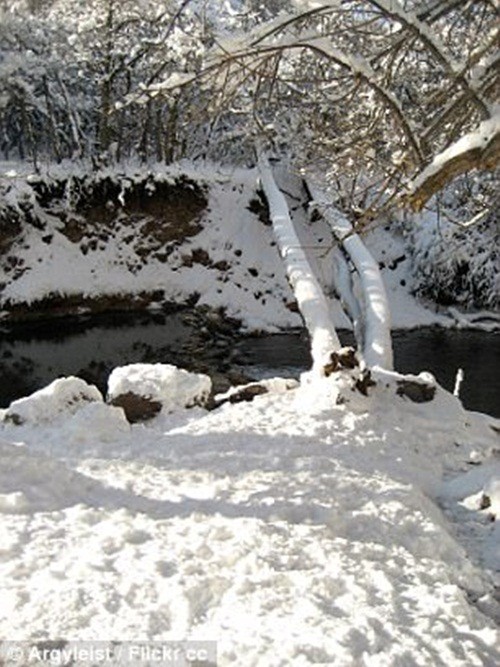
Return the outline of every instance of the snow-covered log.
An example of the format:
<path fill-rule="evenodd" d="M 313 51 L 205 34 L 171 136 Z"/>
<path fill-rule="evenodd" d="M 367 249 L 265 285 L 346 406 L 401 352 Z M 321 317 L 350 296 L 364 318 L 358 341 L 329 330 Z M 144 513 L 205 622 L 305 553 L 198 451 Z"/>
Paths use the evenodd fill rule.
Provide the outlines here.
<path fill-rule="evenodd" d="M 339 296 L 342 307 L 344 311 L 352 323 L 354 334 L 358 349 L 362 350 L 364 345 L 363 320 L 361 309 L 358 301 L 354 292 L 353 278 L 349 264 L 341 248 L 334 248 L 332 255 L 334 265 L 333 280 L 335 289 Z"/>
<path fill-rule="evenodd" d="M 262 186 L 268 202 L 274 232 L 281 256 L 284 261 L 288 278 L 297 300 L 299 309 L 311 338 L 311 351 L 313 362 L 312 372 L 322 376 L 324 366 L 329 363 L 331 353 L 341 347 L 330 312 L 327 300 L 312 270 L 304 250 L 301 245 L 292 223 L 285 198 L 277 186 L 275 182 L 269 162 L 263 153 L 259 151 L 259 167 Z"/>
<path fill-rule="evenodd" d="M 334 234 L 348 254 L 359 276 L 363 299 L 361 304 L 363 323 L 363 346 L 361 352 L 367 367 L 379 367 L 389 370 L 393 369 L 393 358 L 390 326 L 390 313 L 388 301 L 385 289 L 378 265 L 361 240 L 358 234 L 354 232 L 351 224 L 340 212 L 329 206 L 323 194 L 314 186 L 308 183 L 308 187 L 316 207 L 328 222 Z"/>

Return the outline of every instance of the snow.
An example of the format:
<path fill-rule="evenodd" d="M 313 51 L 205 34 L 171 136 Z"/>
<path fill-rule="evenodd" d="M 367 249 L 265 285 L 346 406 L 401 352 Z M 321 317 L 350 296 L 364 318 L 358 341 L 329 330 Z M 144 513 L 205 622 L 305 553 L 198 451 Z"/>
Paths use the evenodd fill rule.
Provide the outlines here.
<path fill-rule="evenodd" d="M 196 74 L 192 73 L 187 73 L 173 72 L 160 83 L 158 84 L 151 84 L 148 88 L 148 93 L 152 96 L 159 91 L 164 91 L 177 89 L 182 86 L 193 81 L 196 77 Z"/>
<path fill-rule="evenodd" d="M 498 521 L 500 514 L 500 462 L 497 451 L 494 455 L 481 465 L 464 474 L 458 476 L 445 484 L 442 491 L 442 504 L 450 506 L 454 502 L 458 502 L 463 509 L 465 515 L 478 517 L 476 521 L 475 532 L 481 531 L 483 535 L 483 559 L 484 565 L 498 572 L 500 568 L 500 529 Z M 470 522 L 470 518 L 464 520 L 465 525 Z M 477 550 L 477 545 L 472 546 Z"/>
<path fill-rule="evenodd" d="M 344 310 L 351 321 L 356 341 L 360 341 L 360 348 L 362 345 L 362 314 L 360 306 L 354 292 L 353 278 L 346 258 L 340 248 L 336 248 L 334 254 L 333 262 L 334 266 L 334 274 L 333 283 L 336 291 L 340 296 L 341 303 Z"/>
<path fill-rule="evenodd" d="M 2 637 L 37 640 L 69 637 L 75 640 L 216 640 L 219 664 L 300 666 L 321 663 L 343 667 L 417 665 L 470 667 L 498 664 L 498 603 L 494 599 L 493 561 L 496 522 L 485 523 L 472 553 L 459 539 L 462 495 L 491 488 L 492 467 L 481 481 L 460 483 L 474 459 L 473 474 L 485 467 L 499 439 L 491 427 L 499 422 L 463 410 L 456 398 L 439 389 L 433 402 L 418 405 L 394 394 L 398 375 L 378 371 L 377 384 L 368 397 L 352 391 L 350 375 L 320 380 L 313 386 L 284 390 L 281 382 L 269 383 L 270 392 L 249 403 L 226 404 L 210 413 L 200 408 L 160 415 L 147 424 L 109 430 L 103 440 L 93 425 L 99 409 L 87 402 L 75 413 L 48 409 L 44 423 L 0 423 L 1 596 L 0 631 Z M 74 420 L 88 408 L 86 429 L 95 436 L 82 441 Z M 446 516 L 436 502 L 447 496 Z M 445 496 L 452 483 L 456 491 Z"/>
<path fill-rule="evenodd" d="M 54 380 L 51 384 L 27 397 L 12 402 L 7 411 L 6 416 L 10 420 L 19 422 L 42 423 L 57 414 L 69 411 L 74 412 L 85 403 L 104 400 L 97 388 L 76 377 L 68 377 Z"/>
<path fill-rule="evenodd" d="M 160 402 L 164 411 L 173 411 L 177 409 L 205 404 L 211 392 L 211 380 L 209 376 L 190 372 L 169 364 L 153 364 L 137 363 L 115 368 L 108 379 L 108 398 L 112 400 L 129 392 L 151 400 Z"/>
<path fill-rule="evenodd" d="M 419 20 L 417 13 L 414 11 L 406 11 L 398 0 L 376 0 L 375 5 L 379 7 L 388 15 L 392 15 L 399 18 L 403 24 L 407 26 L 413 31 L 420 35 L 421 39 L 428 44 L 432 51 L 439 57 L 441 64 L 451 71 L 452 74 L 459 75 L 465 68 L 464 62 L 457 62 L 447 51 L 443 44 L 435 33 L 430 28 L 426 22 Z"/>
<path fill-rule="evenodd" d="M 311 339 L 311 354 L 313 361 L 312 373 L 322 375 L 324 366 L 330 361 L 330 354 L 341 347 L 330 312 L 329 305 L 296 233 L 288 210 L 288 206 L 284 196 L 276 185 L 269 162 L 262 151 L 259 155 L 259 166 L 263 188 L 268 201 L 273 228 L 287 272 L 288 277 L 296 298 L 298 305 Z"/>
<path fill-rule="evenodd" d="M 418 190 L 430 179 L 436 174 L 440 172 L 448 163 L 466 153 L 475 149 L 486 149 L 494 140 L 500 132 L 500 111 L 497 109 L 492 118 L 484 121 L 473 131 L 463 136 L 445 150 L 435 156 L 432 161 L 418 176 L 410 185 L 410 191 L 414 192 Z"/>
<path fill-rule="evenodd" d="M 357 272 L 362 292 L 360 303 L 363 318 L 363 337 L 362 354 L 367 367 L 379 366 L 388 370 L 393 368 L 393 357 L 392 353 L 390 311 L 385 287 L 379 271 L 379 266 L 349 222 L 341 212 L 332 208 L 324 194 L 313 185 L 309 185 L 313 199 L 312 206 L 317 206 L 328 222 L 333 232 L 348 254 Z"/>
<path fill-rule="evenodd" d="M 167 301 L 184 302 L 195 294 L 200 295 L 198 305 L 224 309 L 227 315 L 240 320 L 244 329 L 274 331 L 302 326 L 301 316 L 286 307 L 294 298 L 270 228 L 262 223 L 248 208 L 256 198 L 258 172 L 251 169 L 223 169 L 212 164 L 197 165 L 187 162 L 151 170 L 161 179 L 174 180 L 184 175 L 207 187 L 208 205 L 200 220 L 201 231 L 175 246 L 166 263 L 151 255 L 146 264 L 141 264 L 133 246 L 123 240 L 131 234 L 128 225 L 115 226 L 111 239 L 84 255 L 77 244 L 71 242 L 60 232 L 61 221 L 47 214 L 45 232 L 26 225 L 22 238 L 13 249 L 23 269 L 17 277 L 0 265 L 2 308 L 7 304 L 32 304 L 54 294 L 64 297 L 83 296 L 90 299 L 102 296 L 126 296 L 134 298 L 142 293 L 163 289 Z M 363 242 L 380 266 L 395 329 L 436 324 L 453 327 L 456 320 L 453 315 L 439 312 L 435 305 L 415 298 L 413 293 L 417 281 L 408 242 L 397 230 L 388 231 L 380 224 L 363 234 Z M 295 200 L 289 204 L 296 234 L 302 244 L 308 247 L 308 259 L 323 289 L 331 289 L 334 281 L 331 232 L 320 221 L 311 226 Z M 13 204 L 31 193 L 25 182 L 30 173 L 26 165 L 0 162 L 0 174 L 15 172 L 7 198 Z M 424 243 L 436 248 L 436 241 L 426 232 L 430 227 L 427 217 L 415 221 L 413 226 L 420 236 L 410 239 L 411 246 L 418 247 Z M 129 182 L 144 176 L 144 172 L 128 164 L 118 173 L 112 170 L 102 174 Z M 337 299 L 329 298 L 332 319 L 338 328 L 349 328 L 350 324 Z M 213 264 L 188 266 L 183 259 L 197 249 L 205 250 Z M 81 173 L 76 166 L 65 165 L 60 168 L 52 166 L 48 175 L 56 179 L 67 173 Z M 296 181 L 286 184 L 294 197 L 306 201 L 298 190 Z M 220 272 L 213 265 L 226 260 L 229 268 Z M 49 235 L 53 237 L 49 246 L 41 238 Z"/>
<path fill-rule="evenodd" d="M 128 433 L 131 430 L 122 408 L 108 405 L 103 403 L 90 403 L 80 408 L 68 422 L 67 428 L 71 433 L 72 439 L 76 442 L 90 442 L 94 441 L 105 442 L 111 442 L 115 440 L 117 436 Z M 88 428 L 89 424 L 92 424 L 92 430 Z"/>
<path fill-rule="evenodd" d="M 445 327 L 453 326 L 453 320 L 444 313 L 440 311 L 436 304 L 417 299 L 412 294 L 415 284 L 415 269 L 412 260 L 412 255 L 403 234 L 395 230 L 389 231 L 380 224 L 364 232 L 363 240 L 372 255 L 379 265 L 388 300 L 392 325 L 394 329 L 406 329 L 436 324 Z M 425 243 L 429 240 L 428 230 L 422 222 L 421 235 L 425 237 Z"/>
<path fill-rule="evenodd" d="M 26 225 L 22 240 L 14 249 L 23 262 L 23 273 L 15 279 L 0 266 L 0 279 L 6 284 L 1 293 L 2 303 L 33 303 L 52 294 L 71 297 L 77 295 L 90 299 L 105 296 L 132 295 L 163 290 L 167 301 L 181 303 L 199 294 L 197 305 L 224 309 L 228 316 L 241 320 L 244 328 L 271 330 L 301 326 L 300 317 L 286 308 L 286 303 L 293 301 L 293 294 L 287 282 L 284 268 L 279 261 L 272 233 L 249 209 L 251 202 L 256 200 L 257 170 L 225 168 L 210 164 L 196 166 L 188 162 L 167 168 L 159 166 L 153 171 L 159 179 L 173 183 L 177 178 L 186 177 L 207 186 L 208 206 L 202 215 L 200 232 L 175 244 L 166 261 L 151 256 L 145 265 L 135 251 L 134 243 L 124 240 L 130 237 L 132 224 L 116 225 L 108 242 L 99 241 L 97 247 L 84 255 L 78 243 L 73 243 L 60 232 L 61 221 L 45 213 L 46 230 L 42 231 Z M 119 170 L 104 170 L 101 175 L 130 183 L 144 178 L 144 170 L 131 164 Z M 26 186 L 26 175 L 17 169 L 18 176 L 8 194 L 9 201 L 16 202 L 31 191 Z M 207 252 L 212 264 L 195 263 L 189 267 L 184 259 L 199 249 Z M 66 173 L 51 166 L 50 177 L 56 178 L 71 175 L 71 165 L 65 165 Z M 219 270 L 213 266 L 221 261 L 228 261 L 229 269 Z M 0 173 L 13 169 L 11 165 L 3 163 Z M 52 237 L 49 246 L 41 239 L 48 236 Z M 136 228 L 137 240 L 141 241 L 140 229 Z"/>
<path fill-rule="evenodd" d="M 499 269 L 499 258 L 495 251 L 498 243 L 495 226 L 486 220 L 479 226 L 464 230 L 459 224 L 441 214 L 441 204 L 416 216 L 412 216 L 403 224 L 402 231 L 406 248 L 402 247 L 400 255 L 406 259 L 393 273 L 396 278 L 399 268 L 409 274 L 403 277 L 417 295 L 425 295 L 432 300 L 457 304 L 460 309 L 449 307 L 447 313 L 456 328 L 481 328 L 485 330 L 498 328 L 498 306 L 500 294 Z M 401 301 L 398 309 L 408 310 L 412 307 L 409 302 L 406 308 Z M 467 206 L 460 206 L 460 211 L 467 218 Z M 394 248 L 394 242 L 390 240 L 391 235 L 387 234 L 386 239 Z M 382 239 L 378 238 L 379 246 Z"/>
<path fill-rule="evenodd" d="M 282 393 L 294 388 L 298 387 L 299 383 L 295 379 L 291 378 L 270 377 L 270 378 L 260 380 L 257 384 L 268 392 L 275 393 Z M 255 381 L 247 384 L 232 387 L 225 392 L 215 396 L 216 401 L 227 399 L 239 392 L 238 391 L 246 388 L 255 386 Z"/>
<path fill-rule="evenodd" d="M 85 476 L 80 474 L 55 458 L 41 453 L 34 453 L 24 446 L 2 441 L 0 445 L 2 464 L 0 471 L 0 513 L 13 514 L 36 512 L 51 512 L 67 506 L 82 503 L 96 485 Z"/>

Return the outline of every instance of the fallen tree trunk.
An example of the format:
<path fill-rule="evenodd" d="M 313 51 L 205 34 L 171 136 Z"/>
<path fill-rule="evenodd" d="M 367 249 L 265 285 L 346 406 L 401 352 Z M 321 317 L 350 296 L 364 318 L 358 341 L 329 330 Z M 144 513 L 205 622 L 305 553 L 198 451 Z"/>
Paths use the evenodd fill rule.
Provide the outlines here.
<path fill-rule="evenodd" d="M 276 185 L 269 162 L 263 153 L 259 151 L 258 160 L 262 186 L 269 205 L 274 234 L 285 266 L 288 278 L 297 300 L 299 310 L 303 318 L 311 340 L 311 353 L 313 361 L 312 372 L 320 376 L 324 375 L 324 369 L 330 362 L 332 352 L 340 349 L 341 345 L 331 317 L 329 305 L 321 287 L 315 276 L 295 231 L 284 196 Z"/>
<path fill-rule="evenodd" d="M 333 233 L 348 254 L 358 274 L 363 296 L 360 304 L 362 316 L 362 338 L 363 342 L 361 351 L 364 362 L 369 367 L 379 367 L 391 371 L 393 367 L 393 358 L 390 325 L 390 311 L 385 289 L 377 262 L 373 258 L 350 223 L 340 211 L 331 208 L 322 193 L 314 186 L 308 183 L 308 188 L 314 201 L 314 205 L 330 225 Z"/>
<path fill-rule="evenodd" d="M 354 336 L 359 350 L 363 350 L 364 344 L 363 315 L 358 300 L 354 292 L 353 275 L 348 261 L 341 247 L 335 247 L 332 254 L 332 259 L 334 263 L 334 270 L 333 281 L 335 290 L 339 296 L 341 305 L 345 313 L 352 323 Z"/>

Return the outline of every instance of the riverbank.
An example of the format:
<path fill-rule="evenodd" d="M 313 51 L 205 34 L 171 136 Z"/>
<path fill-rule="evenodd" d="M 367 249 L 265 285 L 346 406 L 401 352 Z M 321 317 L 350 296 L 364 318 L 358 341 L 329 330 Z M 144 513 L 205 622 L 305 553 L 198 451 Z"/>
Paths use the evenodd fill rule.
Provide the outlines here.
<path fill-rule="evenodd" d="M 170 363 L 194 372 L 206 373 L 211 377 L 216 392 L 226 391 L 229 387 L 265 377 L 277 376 L 297 378 L 311 367 L 309 339 L 305 329 L 277 333 L 243 334 L 237 322 L 228 321 L 227 317 L 208 308 L 175 308 L 168 312 L 112 313 L 65 318 L 63 328 L 59 320 L 49 319 L 0 326 L 0 374 L 4 381 L 0 386 L 0 408 L 50 383 L 55 377 L 76 375 L 104 390 L 109 376 L 116 366 L 128 363 Z M 465 407 L 499 417 L 500 374 L 493 360 L 500 357 L 500 333 L 432 326 L 393 331 L 392 337 L 396 368 L 402 373 L 418 373 L 423 370 L 431 372 L 443 388 L 453 392 L 458 368 L 465 374 L 460 389 L 460 397 Z M 338 330 L 342 345 L 354 345 L 353 334 L 348 330 Z"/>
<path fill-rule="evenodd" d="M 75 178 L 66 178 L 61 187 L 50 194 L 50 203 L 42 206 L 32 187 L 34 178 L 12 176 L 11 199 L 28 198 L 36 217 L 35 224 L 22 224 L 19 233 L 9 240 L 9 246 L 3 253 L 0 308 L 6 318 L 22 319 L 34 312 L 47 316 L 53 313 L 151 308 L 160 310 L 171 303 L 206 306 L 216 310 L 223 308 L 228 317 L 240 320 L 244 328 L 273 330 L 300 325 L 300 317 L 293 310 L 294 297 L 287 283 L 265 216 L 265 207 L 256 190 L 256 173 L 246 170 L 224 172 L 210 166 L 206 171 L 183 165 L 152 173 L 131 167 L 117 174 L 101 172 L 88 187 L 92 195 L 68 209 L 67 201 L 72 195 L 67 189 L 73 187 Z M 57 174 L 51 173 L 50 183 L 57 182 Z M 45 193 L 44 186 L 37 181 L 37 188 Z"/>
<path fill-rule="evenodd" d="M 34 175 L 16 165 L 2 165 L 1 185 L 4 196 L 0 228 L 0 318 L 10 321 L 126 310 L 169 310 L 172 304 L 206 306 L 240 322 L 243 331 L 273 332 L 299 327 L 302 323 L 271 232 L 266 203 L 258 187 L 257 172 L 251 169 L 224 169 L 220 166 L 184 164 L 150 170 L 131 165 L 90 175 L 78 167 L 50 167 L 45 174 Z M 432 325 L 486 328 L 499 327 L 498 313 L 471 314 L 416 298 L 411 254 L 400 231 L 391 231 L 381 224 L 364 234 L 365 243 L 379 263 L 390 303 L 393 327 L 398 329 Z M 333 264 L 331 232 L 321 220 L 309 221 L 299 179 L 289 178 L 295 203 L 293 214 L 302 239 L 314 257 L 319 280 L 331 295 L 331 307 L 339 329 L 351 327 L 331 289 Z"/>
<path fill-rule="evenodd" d="M 176 377 L 175 368 L 120 368 L 123 396 L 115 397 L 70 376 L 0 412 L 0 513 L 2 521 L 0 572 L 2 583 L 1 635 L 33 642 L 107 640 L 118 653 L 124 639 L 148 641 L 204 640 L 217 643 L 218 664 L 302 666 L 323 663 L 345 667 L 432 664 L 438 667 L 488 667 L 498 662 L 499 570 L 498 419 L 468 411 L 428 375 L 409 377 L 383 371 L 342 370 L 320 379 L 303 374 L 301 383 L 277 381 L 247 391 L 239 403 L 218 395 L 205 407 L 188 397 L 183 409 L 177 384 L 149 394 L 160 376 Z M 3 363 L 19 362 L 22 376 L 34 378 L 37 358 L 52 374 L 51 355 L 69 365 L 57 373 L 79 375 L 69 367 L 84 352 L 103 355 L 90 370 L 97 376 L 105 364 L 122 367 L 129 351 L 140 355 L 153 346 L 150 331 L 140 323 L 133 339 L 112 317 L 111 334 L 107 339 L 97 327 L 81 328 L 64 349 L 62 318 L 66 301 L 92 311 L 94 299 L 110 308 L 144 293 L 156 296 L 140 304 L 156 322 L 161 362 L 169 348 L 187 365 L 210 351 L 218 371 L 244 371 L 252 352 L 241 346 L 241 333 L 282 331 L 301 323 L 270 232 L 265 207 L 255 187 L 255 173 L 247 171 L 204 178 L 172 173 L 150 183 L 152 200 L 139 213 L 126 203 L 126 193 L 148 192 L 142 175 L 99 205 L 99 224 L 91 226 L 87 209 L 72 222 L 53 209 L 4 244 L 4 276 L 2 308 L 22 320 L 44 302 L 44 315 L 4 342 Z M 452 319 L 427 309 L 411 295 L 409 256 L 401 254 L 403 240 L 378 227 L 366 235 L 383 271 L 397 324 L 450 323 Z M 297 198 L 295 213 L 301 227 L 301 241 L 313 251 L 317 274 L 326 288 L 331 276 L 330 241 L 322 224 L 308 221 L 303 202 Z M 198 203 L 183 219 L 183 232 L 167 214 L 180 210 L 188 187 Z M 161 205 L 169 238 L 161 240 L 158 219 L 144 214 Z M 148 421 L 137 423 L 130 414 L 132 400 L 148 409 Z M 34 356 L 30 332 L 34 326 L 43 343 Z M 331 298 L 337 322 L 347 322 L 337 299 Z M 155 181 L 161 181 L 161 202 L 154 199 Z M 191 306 L 164 313 L 170 302 Z M 207 394 L 210 378 L 195 378 Z M 107 209 L 106 235 L 100 222 Z M 39 327 L 50 327 L 45 341 Z"/>

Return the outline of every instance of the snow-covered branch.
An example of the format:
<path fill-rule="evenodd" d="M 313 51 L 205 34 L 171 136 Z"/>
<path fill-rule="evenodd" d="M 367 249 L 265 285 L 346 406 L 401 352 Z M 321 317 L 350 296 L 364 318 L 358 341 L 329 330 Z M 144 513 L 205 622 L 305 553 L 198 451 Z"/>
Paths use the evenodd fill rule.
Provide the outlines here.
<path fill-rule="evenodd" d="M 422 20 L 413 12 L 407 12 L 397 0 L 368 0 L 369 4 L 379 9 L 387 17 L 395 18 L 403 24 L 411 34 L 415 35 L 422 41 L 453 80 L 459 83 L 462 88 L 468 91 L 469 95 L 479 109 L 484 118 L 489 116 L 488 104 L 483 100 L 481 96 L 469 83 L 464 75 L 467 69 L 465 63 L 457 61 L 449 55 L 437 35 L 430 29 L 428 24 Z"/>
<path fill-rule="evenodd" d="M 422 154 L 418 139 L 414 133 L 408 120 L 395 96 L 381 84 L 368 62 L 359 57 L 346 54 L 332 47 L 327 40 L 322 39 L 300 42 L 297 46 L 307 48 L 331 60 L 349 70 L 353 75 L 366 83 L 375 93 L 384 105 L 391 113 L 401 128 L 406 138 L 417 163 L 422 160 Z"/>
<path fill-rule="evenodd" d="M 407 200 L 415 210 L 420 210 L 427 201 L 454 177 L 472 169 L 493 169 L 500 161 L 500 113 L 497 113 L 494 117 L 480 124 L 476 130 L 465 135 L 442 152 L 438 154 L 413 182 Z"/>

